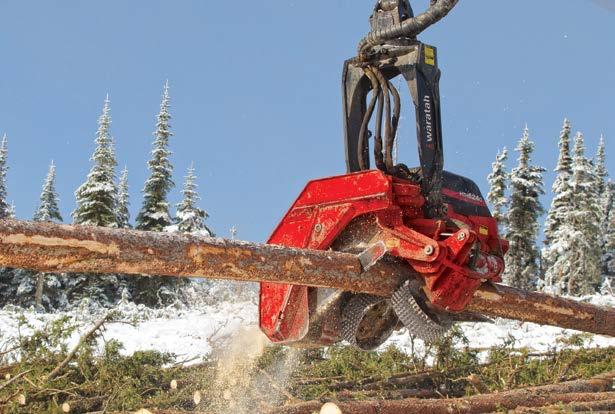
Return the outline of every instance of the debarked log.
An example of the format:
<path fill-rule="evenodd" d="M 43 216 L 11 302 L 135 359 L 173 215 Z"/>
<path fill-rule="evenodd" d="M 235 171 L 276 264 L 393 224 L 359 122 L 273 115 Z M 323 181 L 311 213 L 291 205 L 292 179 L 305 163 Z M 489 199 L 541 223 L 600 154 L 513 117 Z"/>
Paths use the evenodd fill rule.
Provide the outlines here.
<path fill-rule="evenodd" d="M 410 267 L 397 261 L 382 260 L 365 272 L 357 256 L 338 252 L 309 250 L 208 238 L 182 234 L 145 232 L 94 227 L 61 225 L 6 220 L 0 222 L 0 267 L 24 268 L 44 272 L 145 275 L 204 278 L 243 281 L 280 283 L 334 288 L 346 291 L 367 293 L 385 297 L 391 296 L 401 281 L 412 274 Z M 468 309 L 490 317 L 499 317 L 555 326 L 604 335 L 615 336 L 615 310 L 500 285 L 484 285 L 475 295 Z"/>

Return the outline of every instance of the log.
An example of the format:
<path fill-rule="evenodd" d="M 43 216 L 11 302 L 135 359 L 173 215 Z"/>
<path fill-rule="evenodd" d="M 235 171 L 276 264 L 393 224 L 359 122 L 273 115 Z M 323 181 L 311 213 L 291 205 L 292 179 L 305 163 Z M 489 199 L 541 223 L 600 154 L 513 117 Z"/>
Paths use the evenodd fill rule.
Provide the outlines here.
<path fill-rule="evenodd" d="M 586 402 L 577 401 L 564 407 L 560 405 L 556 405 L 544 407 L 544 412 L 560 412 L 564 409 L 568 412 L 574 413 L 581 412 L 589 412 L 593 413 L 606 412 L 612 413 L 615 412 L 615 393 L 603 393 L 594 395 L 594 399 Z M 530 407 L 520 407 L 509 413 L 512 414 L 518 414 L 531 413 L 533 412 Z M 497 414 L 496 412 L 491 414 Z"/>
<path fill-rule="evenodd" d="M 220 279 L 242 281 L 283 283 L 335 288 L 384 296 L 390 295 L 398 285 L 398 267 L 391 264 L 382 263 L 377 268 L 363 273 L 359 259 L 353 255 L 330 252 L 290 249 L 282 247 L 208 238 L 182 234 L 145 232 L 94 227 L 13 221 L 0 221 L 0 267 L 20 268 L 59 273 L 78 273 L 147 275 Z"/>
<path fill-rule="evenodd" d="M 615 336 L 615 309 L 604 308 L 572 300 L 519 289 L 502 285 L 483 285 L 476 293 L 467 310 L 479 313 L 489 317 L 511 319 L 543 325 L 548 325 L 611 336 Z"/>
<path fill-rule="evenodd" d="M 486 413 L 504 409 L 515 409 L 520 406 L 529 407 L 541 407 L 561 403 L 568 404 L 578 402 L 587 402 L 612 399 L 614 372 L 586 380 L 578 380 L 559 384 L 542 386 L 466 398 L 446 399 L 428 399 L 424 400 L 410 399 L 391 401 L 368 401 L 339 403 L 338 405 L 344 414 L 408 414 L 422 412 L 433 414 L 449 414 L 453 412 L 459 414 L 475 414 Z M 322 404 L 319 400 L 291 406 L 284 407 L 271 412 L 277 414 L 309 414 L 320 409 Z"/>
<path fill-rule="evenodd" d="M 397 262 L 383 260 L 364 272 L 357 256 L 350 254 L 296 249 L 180 234 L 144 232 L 93 227 L 60 225 L 49 223 L 35 223 L 6 220 L 0 222 L 0 267 L 22 268 L 44 272 L 147 275 L 271 282 L 333 288 L 347 291 L 367 293 L 389 298 L 399 285 L 400 279 L 410 277 L 411 268 Z M 493 317 L 500 317 L 606 335 L 615 336 L 615 310 L 499 285 L 484 285 L 475 295 L 467 310 Z"/>

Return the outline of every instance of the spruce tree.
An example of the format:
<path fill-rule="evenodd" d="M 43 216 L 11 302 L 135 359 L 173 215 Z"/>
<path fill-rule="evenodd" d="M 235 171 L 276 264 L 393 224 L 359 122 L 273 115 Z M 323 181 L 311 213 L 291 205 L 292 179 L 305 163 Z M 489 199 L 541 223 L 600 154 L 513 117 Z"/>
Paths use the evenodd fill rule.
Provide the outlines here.
<path fill-rule="evenodd" d="M 59 207 L 59 199 L 55 188 L 56 168 L 52 160 L 45 180 L 40 198 L 40 203 L 33 217 L 33 221 L 50 222 L 55 220 L 61 222 L 63 221 Z"/>
<path fill-rule="evenodd" d="M 34 221 L 44 222 L 63 221 L 59 208 L 59 199 L 55 188 L 56 168 L 52 160 L 47 174 L 40 197 L 40 202 L 33 217 Z M 23 279 L 18 290 L 19 295 L 31 294 L 30 289 L 34 288 L 34 278 L 36 281 L 34 296 L 34 304 L 39 307 L 43 305 L 44 298 L 47 305 L 50 301 L 48 297 L 43 298 L 46 276 L 43 272 L 35 275 L 28 272 L 21 272 L 15 275 L 17 277 L 21 276 Z M 28 298 L 22 298 L 21 303 L 28 302 Z M 56 277 L 52 276 L 55 282 Z M 24 279 L 32 279 L 31 281 Z"/>
<path fill-rule="evenodd" d="M 607 270 L 607 265 L 605 260 L 607 255 L 606 239 L 606 235 L 608 227 L 609 212 L 607 211 L 611 202 L 611 195 L 609 191 L 607 180 L 608 176 L 608 172 L 606 166 L 606 145 L 604 135 L 601 135 L 596 155 L 594 159 L 594 174 L 596 181 L 595 187 L 600 205 L 600 209 L 599 213 L 600 217 L 600 244 L 602 260 L 602 273 L 606 274 Z"/>
<path fill-rule="evenodd" d="M 131 228 L 130 222 L 130 218 L 129 207 L 130 206 L 129 199 L 128 171 L 126 166 L 122 172 L 121 171 L 118 192 L 118 203 L 117 207 L 118 211 L 117 213 L 118 217 L 117 219 L 119 228 Z"/>
<path fill-rule="evenodd" d="M 169 86 L 167 81 L 164 86 L 162 100 L 157 118 L 156 130 L 154 134 L 155 138 L 153 146 L 152 157 L 148 164 L 150 171 L 150 176 L 143 189 L 144 197 L 143 205 L 136 219 L 136 226 L 138 230 L 155 231 L 162 231 L 167 227 L 172 224 L 167 197 L 169 192 L 174 186 L 172 179 L 172 166 L 169 160 L 171 153 L 168 148 L 171 135 L 169 120 L 172 118 L 169 111 L 170 107 Z"/>
<path fill-rule="evenodd" d="M 176 220 L 177 228 L 179 232 L 198 234 L 213 237 L 213 233 L 204 222 L 209 217 L 208 213 L 198 207 L 197 204 L 200 198 L 197 192 L 196 176 L 194 168 L 192 164 L 185 179 L 182 192 L 183 196 L 182 202 L 177 205 Z"/>
<path fill-rule="evenodd" d="M 73 220 L 75 224 L 95 226 L 117 227 L 116 207 L 117 203 L 117 188 L 115 182 L 115 169 L 116 165 L 115 154 L 112 137 L 110 135 L 110 102 L 107 96 L 104 102 L 103 110 L 98 122 L 99 127 L 96 136 L 96 148 L 92 158 L 94 164 L 85 182 L 76 190 L 77 207 L 72 214 Z"/>
<path fill-rule="evenodd" d="M 555 235 L 553 243 L 556 248 L 557 255 L 548 271 L 548 276 L 553 282 L 556 293 L 572 295 L 585 295 L 595 293 L 600 284 L 601 278 L 600 217 L 600 202 L 596 188 L 597 177 L 590 160 L 585 157 L 585 149 L 584 138 L 581 133 L 577 133 L 574 146 L 573 173 L 570 184 L 572 193 L 571 204 L 561 225 Z"/>
<path fill-rule="evenodd" d="M 116 176 L 115 172 L 117 164 L 113 139 L 110 133 L 111 122 L 109 97 L 107 96 L 104 102 L 102 113 L 98 120 L 98 128 L 95 141 L 96 147 L 92 157 L 93 165 L 85 181 L 75 192 L 77 206 L 71 215 L 75 224 L 83 225 L 109 227 L 118 227 L 117 210 L 118 191 L 115 180 Z M 118 294 L 118 277 L 113 275 L 95 277 L 83 274 L 62 278 L 63 288 L 54 299 L 62 309 L 72 303 L 85 299 L 94 304 L 106 306 L 110 306 Z"/>
<path fill-rule="evenodd" d="M 604 232 L 604 249 L 602 261 L 603 263 L 603 273 L 607 276 L 615 276 L 615 182 L 610 181 L 607 185 L 607 193 L 604 211 L 606 226 Z"/>
<path fill-rule="evenodd" d="M 505 164 L 508 158 L 508 151 L 505 147 L 501 152 L 498 152 L 495 162 L 492 165 L 492 172 L 488 177 L 488 181 L 490 185 L 490 190 L 488 194 L 488 199 L 493 208 L 492 212 L 499 225 L 501 231 L 506 225 L 506 208 L 507 204 L 506 193 L 508 179 L 508 175 Z"/>
<path fill-rule="evenodd" d="M 572 194 L 570 188 L 570 180 L 572 176 L 572 157 L 570 153 L 570 140 L 571 126 L 569 120 L 565 118 L 559 141 L 559 156 L 557 165 L 555 169 L 557 175 L 552 187 L 553 199 L 545 223 L 545 244 L 548 249 L 553 240 L 555 234 L 560 226 L 564 216 L 570 207 Z"/>
<path fill-rule="evenodd" d="M 599 195 L 605 194 L 607 183 L 608 172 L 606 166 L 606 146 L 605 139 L 604 135 L 601 135 L 596 155 L 594 159 L 594 173 L 596 180 L 596 190 Z"/>
<path fill-rule="evenodd" d="M 545 169 L 531 164 L 531 158 L 535 145 L 529 138 L 529 131 L 526 127 L 516 149 L 519 153 L 518 166 L 512 170 L 510 177 L 511 185 L 511 198 L 508 216 L 508 228 L 506 237 L 510 244 L 510 248 L 506 258 L 506 271 L 503 278 L 509 285 L 525 289 L 531 289 L 536 286 L 539 275 L 539 254 L 536 244 L 539 228 L 539 218 L 543 213 L 543 208 L 540 202 L 540 196 L 544 193 L 542 176 Z"/>
<path fill-rule="evenodd" d="M 172 179 L 173 169 L 169 159 L 171 153 L 169 149 L 169 140 L 172 135 L 170 128 L 170 107 L 169 86 L 167 81 L 164 86 L 154 137 L 152 156 L 148 164 L 150 171 L 150 175 L 143 188 L 144 199 L 141 209 L 136 219 L 136 229 L 150 231 L 163 231 L 173 224 L 169 211 L 168 193 L 174 186 Z M 132 294 L 135 301 L 152 306 L 174 301 L 178 296 L 178 288 L 188 282 L 178 278 L 142 277 L 130 281 Z"/>
<path fill-rule="evenodd" d="M 8 169 L 8 141 L 7 136 L 5 133 L 0 144 L 0 220 L 10 218 L 11 214 L 11 208 L 7 201 L 7 185 L 6 181 Z"/>

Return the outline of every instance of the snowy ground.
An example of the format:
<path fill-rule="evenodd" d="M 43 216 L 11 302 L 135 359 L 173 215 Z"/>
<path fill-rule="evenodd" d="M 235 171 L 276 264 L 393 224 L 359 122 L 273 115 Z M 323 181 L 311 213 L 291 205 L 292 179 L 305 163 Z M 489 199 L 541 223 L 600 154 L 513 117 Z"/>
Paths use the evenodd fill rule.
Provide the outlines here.
<path fill-rule="evenodd" d="M 198 362 L 214 348 L 227 346 L 231 338 L 243 328 L 257 324 L 257 307 L 253 299 L 235 303 L 227 301 L 210 304 L 200 304 L 190 309 L 178 309 L 173 307 L 160 310 L 152 310 L 129 303 L 120 304 L 119 309 L 123 316 L 121 322 L 108 323 L 104 332 L 104 340 L 116 339 L 124 345 L 124 353 L 130 354 L 138 350 L 156 350 L 175 353 L 180 361 Z M 463 324 L 462 328 L 470 342 L 469 346 L 473 348 L 488 348 L 514 338 L 516 347 L 526 347 L 538 352 L 546 351 L 554 347 L 559 339 L 571 336 L 577 332 L 525 323 L 499 320 L 494 324 Z M 46 324 L 66 315 L 79 326 L 79 330 L 70 338 L 71 346 L 77 342 L 79 335 L 85 331 L 100 317 L 101 313 L 78 309 L 67 313 L 53 314 L 38 313 L 34 311 L 12 308 L 0 309 L 0 352 L 11 339 L 35 329 L 43 329 Z M 410 338 L 404 330 L 394 335 L 387 344 L 395 344 L 404 349 L 410 350 Z M 615 339 L 594 335 L 589 346 L 601 347 L 615 346 Z M 591 298 L 592 303 L 608 306 L 615 306 L 615 296 L 598 295 Z M 23 316 L 32 328 L 20 326 L 20 316 Z M 419 345 L 415 350 L 419 351 L 423 348 Z"/>

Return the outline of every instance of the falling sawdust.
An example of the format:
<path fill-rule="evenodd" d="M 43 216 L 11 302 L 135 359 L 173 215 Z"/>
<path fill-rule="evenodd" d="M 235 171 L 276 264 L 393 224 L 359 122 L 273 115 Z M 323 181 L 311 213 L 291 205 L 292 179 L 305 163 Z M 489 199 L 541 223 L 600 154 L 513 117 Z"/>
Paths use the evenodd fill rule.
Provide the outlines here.
<path fill-rule="evenodd" d="M 269 408 L 284 402 L 284 393 L 299 356 L 299 351 L 291 350 L 282 358 L 267 368 L 266 373 L 258 368 L 257 363 L 264 352 L 269 342 L 265 335 L 256 327 L 250 327 L 242 330 L 232 338 L 228 346 L 214 355 L 218 361 L 216 375 L 213 389 L 217 391 L 213 401 L 209 401 L 208 411 L 217 414 L 251 414 L 265 411 Z"/>

